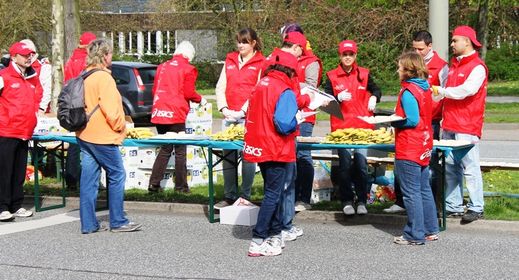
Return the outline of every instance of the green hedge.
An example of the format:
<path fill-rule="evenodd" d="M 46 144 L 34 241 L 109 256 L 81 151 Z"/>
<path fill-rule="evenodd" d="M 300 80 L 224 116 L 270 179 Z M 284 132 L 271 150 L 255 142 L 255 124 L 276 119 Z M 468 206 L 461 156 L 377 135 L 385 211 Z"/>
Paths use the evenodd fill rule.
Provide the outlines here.
<path fill-rule="evenodd" d="M 496 80 L 501 81 L 503 80 L 508 81 L 519 81 L 519 46 L 511 46 L 507 44 L 502 46 L 498 50 L 497 48 L 488 50 L 487 55 L 485 61 L 489 69 L 489 80 L 492 81 Z"/>

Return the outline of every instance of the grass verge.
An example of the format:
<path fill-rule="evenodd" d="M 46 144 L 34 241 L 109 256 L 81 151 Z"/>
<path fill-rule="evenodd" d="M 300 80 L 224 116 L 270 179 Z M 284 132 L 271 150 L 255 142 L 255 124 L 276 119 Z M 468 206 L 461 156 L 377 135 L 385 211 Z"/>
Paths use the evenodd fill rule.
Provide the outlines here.
<path fill-rule="evenodd" d="M 491 171 L 484 174 L 484 191 L 494 193 L 494 195 L 485 197 L 485 218 L 491 220 L 502 220 L 519 221 L 519 199 L 507 197 L 498 194 L 519 194 L 519 171 Z M 189 194 L 174 192 L 171 188 L 159 193 L 149 194 L 147 190 L 135 189 L 126 190 L 125 200 L 132 201 L 167 202 L 185 203 L 208 204 L 208 188 L 203 186 L 191 188 L 191 193 Z M 56 196 L 61 195 L 60 184 L 53 178 L 46 178 L 41 181 L 41 193 L 45 195 Z M 251 195 L 251 200 L 256 203 L 260 203 L 263 197 L 263 181 L 260 175 L 255 177 Z M 313 210 L 334 211 L 341 211 L 342 207 L 340 201 L 324 201 L 313 205 Z M 383 213 L 383 209 L 388 207 L 393 203 L 389 202 L 377 202 L 367 206 L 370 213 Z M 223 200 L 223 184 L 215 184 L 215 201 Z M 27 182 L 24 188 L 26 194 L 34 194 L 33 182 Z M 79 192 L 76 190 L 67 192 L 67 196 L 78 196 Z M 106 192 L 102 191 L 98 194 L 101 199 L 106 198 Z M 223 182 L 220 175 L 218 182 Z"/>

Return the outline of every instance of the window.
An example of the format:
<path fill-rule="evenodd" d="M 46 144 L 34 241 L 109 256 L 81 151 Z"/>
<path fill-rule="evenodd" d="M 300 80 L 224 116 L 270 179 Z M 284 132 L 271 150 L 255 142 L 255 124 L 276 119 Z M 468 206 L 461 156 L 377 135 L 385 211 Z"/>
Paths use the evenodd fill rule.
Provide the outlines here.
<path fill-rule="evenodd" d="M 143 84 L 153 84 L 156 71 L 156 68 L 142 68 L 138 69 L 139 74 L 142 80 Z"/>
<path fill-rule="evenodd" d="M 112 75 L 115 80 L 117 86 L 118 85 L 124 85 L 129 84 L 130 80 L 130 77 L 129 70 L 124 68 L 112 67 Z"/>

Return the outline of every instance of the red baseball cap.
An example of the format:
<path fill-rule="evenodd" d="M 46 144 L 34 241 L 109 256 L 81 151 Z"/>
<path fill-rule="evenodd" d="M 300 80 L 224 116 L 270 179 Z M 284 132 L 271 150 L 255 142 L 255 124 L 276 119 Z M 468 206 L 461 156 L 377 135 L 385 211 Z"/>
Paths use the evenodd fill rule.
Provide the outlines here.
<path fill-rule="evenodd" d="M 339 55 L 340 54 L 342 54 L 347 51 L 350 51 L 354 53 L 357 53 L 357 45 L 355 41 L 351 40 L 345 40 L 341 42 L 340 41 L 338 48 Z"/>
<path fill-rule="evenodd" d="M 289 32 L 285 35 L 284 42 L 287 42 L 298 45 L 302 47 L 303 51 L 306 50 L 307 42 L 307 41 L 306 37 L 302 34 L 298 32 Z"/>
<path fill-rule="evenodd" d="M 461 36 L 468 37 L 472 43 L 475 47 L 475 48 L 479 48 L 482 46 L 480 42 L 477 39 L 475 30 L 468 26 L 464 25 L 465 26 L 459 26 L 455 28 L 452 34 L 452 36 Z"/>
<path fill-rule="evenodd" d="M 96 35 L 94 33 L 90 32 L 85 32 L 80 36 L 79 43 L 81 45 L 87 45 L 91 42 L 96 39 Z"/>
<path fill-rule="evenodd" d="M 292 69 L 295 71 L 297 70 L 298 60 L 295 56 L 288 52 L 283 51 L 279 48 L 275 48 L 272 53 L 269 57 L 267 62 L 269 66 L 270 65 L 278 64 Z"/>
<path fill-rule="evenodd" d="M 16 42 L 9 48 L 9 52 L 12 57 L 13 57 L 17 54 L 19 54 L 25 56 L 26 56 L 32 53 L 35 53 L 30 47 L 25 44 L 21 42 Z"/>

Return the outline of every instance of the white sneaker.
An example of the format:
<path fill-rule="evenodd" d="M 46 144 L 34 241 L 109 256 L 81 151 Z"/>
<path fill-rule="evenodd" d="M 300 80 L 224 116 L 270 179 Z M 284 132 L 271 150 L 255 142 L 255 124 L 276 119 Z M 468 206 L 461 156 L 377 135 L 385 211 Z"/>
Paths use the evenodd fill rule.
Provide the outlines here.
<path fill-rule="evenodd" d="M 252 240 L 249 247 L 248 256 L 252 257 L 267 256 L 273 256 L 280 255 L 282 252 L 281 246 L 277 246 L 277 244 L 273 244 L 273 242 L 269 239 L 267 239 L 262 242 L 262 244 L 258 244 Z"/>
<path fill-rule="evenodd" d="M 14 218 L 13 214 L 12 214 L 8 211 L 2 211 L 0 214 L 0 221 L 8 221 Z"/>
<path fill-rule="evenodd" d="M 21 208 L 19 209 L 14 213 L 12 214 L 16 217 L 31 217 L 33 214 L 33 212 L 29 210 L 26 210 L 25 208 Z"/>
<path fill-rule="evenodd" d="M 395 213 L 401 213 L 406 212 L 406 209 L 401 207 L 396 204 L 395 204 L 390 207 L 383 210 L 383 212 L 388 213 L 394 214 Z"/>
<path fill-rule="evenodd" d="M 357 211 L 355 212 L 359 215 L 366 215 L 368 212 L 366 206 L 364 204 L 359 204 L 357 207 Z"/>
<path fill-rule="evenodd" d="M 283 240 L 282 235 L 277 235 L 275 236 L 269 237 L 269 240 L 272 246 L 275 247 L 281 247 L 281 249 L 284 249 L 286 244 L 285 243 L 284 238 Z"/>
<path fill-rule="evenodd" d="M 297 237 L 301 237 L 304 234 L 302 228 L 294 226 L 292 226 L 292 228 L 288 231 L 293 232 L 295 232 Z"/>
<path fill-rule="evenodd" d="M 297 233 L 295 231 L 287 230 L 282 230 L 282 237 L 283 241 L 292 241 L 297 239 Z"/>
<path fill-rule="evenodd" d="M 299 201 L 300 202 L 296 202 L 295 209 L 296 212 L 307 211 L 305 210 L 309 210 L 313 207 L 310 204 Z"/>
<path fill-rule="evenodd" d="M 355 210 L 352 205 L 348 204 L 343 208 L 343 213 L 346 215 L 353 215 L 355 214 Z"/>

